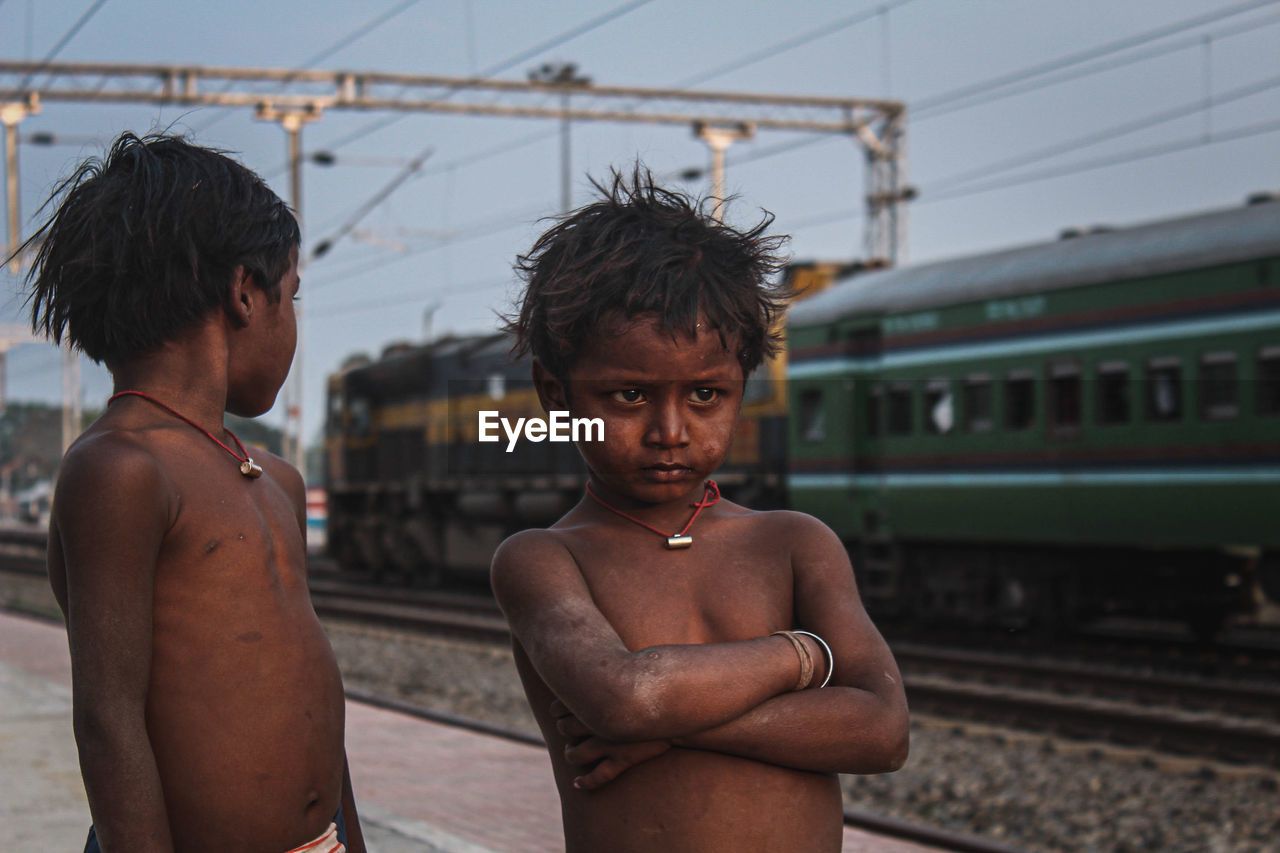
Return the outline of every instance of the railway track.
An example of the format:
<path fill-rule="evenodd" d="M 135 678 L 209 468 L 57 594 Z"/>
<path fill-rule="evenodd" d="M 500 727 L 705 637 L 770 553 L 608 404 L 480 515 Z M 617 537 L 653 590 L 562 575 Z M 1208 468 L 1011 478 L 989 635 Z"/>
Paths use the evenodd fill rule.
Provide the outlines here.
<path fill-rule="evenodd" d="M 913 711 L 1179 754 L 1280 769 L 1280 725 L 1275 720 L 1275 709 L 1280 706 L 1280 684 L 1141 672 L 1128 668 L 1057 661 L 1050 657 L 961 651 L 909 643 L 894 645 Z M 356 589 L 338 582 L 323 582 L 313 593 L 318 611 L 326 615 L 485 642 L 507 644 L 511 636 L 492 601 L 463 597 L 460 611 L 450 609 L 458 595 L 396 592 L 394 596 L 364 587 Z"/>
<path fill-rule="evenodd" d="M 1226 761 L 1280 768 L 1280 727 L 1274 711 L 1280 706 L 1280 678 L 1262 676 L 1217 678 L 1182 673 L 1142 671 L 1137 664 L 1117 666 L 1080 662 L 1078 649 L 1068 661 L 1043 653 L 974 652 L 917 643 L 893 642 L 894 651 L 902 669 L 913 711 L 1012 727 Z M 511 635 L 492 598 L 475 594 L 378 588 L 344 581 L 320 565 L 312 578 L 313 601 L 319 614 L 400 629 L 506 645 Z M 43 535 L 28 531 L 0 531 L 0 564 L 12 571 L 42 571 Z M 1206 661 L 1197 658 L 1193 668 L 1203 671 Z"/>

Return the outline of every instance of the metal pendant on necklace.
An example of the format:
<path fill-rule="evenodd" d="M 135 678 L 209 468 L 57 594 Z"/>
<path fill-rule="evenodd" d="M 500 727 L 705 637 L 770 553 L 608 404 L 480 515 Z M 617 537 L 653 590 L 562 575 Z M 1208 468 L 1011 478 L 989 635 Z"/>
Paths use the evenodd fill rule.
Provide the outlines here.
<path fill-rule="evenodd" d="M 242 475 L 251 479 L 259 478 L 263 472 L 263 468 L 251 459 L 246 457 L 242 462 L 239 469 Z"/>
<path fill-rule="evenodd" d="M 718 486 L 714 480 L 706 480 L 704 486 L 703 498 L 693 505 L 694 511 L 686 525 L 677 533 L 669 534 L 612 506 L 597 495 L 591 487 L 589 480 L 585 486 L 586 493 L 604 508 L 615 514 L 664 537 L 666 550 L 682 550 L 690 548 L 693 543 L 693 538 L 688 532 L 703 510 L 719 501 L 720 495 Z"/>

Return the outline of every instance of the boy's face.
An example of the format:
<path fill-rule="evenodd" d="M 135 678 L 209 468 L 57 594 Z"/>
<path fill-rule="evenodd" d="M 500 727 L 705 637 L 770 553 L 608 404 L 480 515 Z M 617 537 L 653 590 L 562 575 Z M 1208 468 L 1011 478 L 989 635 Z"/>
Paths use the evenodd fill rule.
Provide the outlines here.
<path fill-rule="evenodd" d="M 616 495 L 651 504 L 676 499 L 702 487 L 702 482 L 718 468 L 728 453 L 742 399 L 744 374 L 736 356 L 722 345 L 718 332 L 701 321 L 694 339 L 678 334 L 673 338 L 651 315 L 606 324 L 589 338 L 568 373 L 566 401 L 573 416 L 604 419 L 604 441 L 578 443 L 595 483 Z"/>
<path fill-rule="evenodd" d="M 238 366 L 242 374 L 233 378 L 228 391 L 228 410 L 238 415 L 255 417 L 269 410 L 288 375 L 296 349 L 297 325 L 294 303 L 300 287 L 297 262 L 298 250 L 295 246 L 290 255 L 290 265 L 282 277 L 278 299 L 273 303 L 264 290 L 251 285 L 254 307 L 254 316 L 248 329 L 248 340 L 243 341 L 243 348 L 237 355 Z"/>

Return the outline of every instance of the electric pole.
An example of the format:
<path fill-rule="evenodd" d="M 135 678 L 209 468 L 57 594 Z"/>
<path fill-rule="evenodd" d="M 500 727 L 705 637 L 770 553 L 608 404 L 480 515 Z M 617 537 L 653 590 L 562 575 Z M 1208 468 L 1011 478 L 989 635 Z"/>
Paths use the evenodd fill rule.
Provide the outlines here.
<path fill-rule="evenodd" d="M 711 196 L 713 200 L 713 216 L 718 221 L 722 221 L 725 196 L 724 163 L 725 151 L 734 141 L 751 139 L 754 135 L 754 127 L 748 123 L 739 123 L 731 125 L 714 125 L 698 121 L 694 126 L 694 133 L 708 145 L 712 155 L 712 173 Z"/>
<path fill-rule="evenodd" d="M 306 479 L 306 456 L 302 414 L 304 389 L 303 374 L 305 338 L 301 302 L 294 307 L 297 330 L 295 353 L 289 376 L 284 387 L 285 419 L 282 454 Z M 257 119 L 277 122 L 286 131 L 290 184 L 290 201 L 301 235 L 303 227 L 302 202 L 302 165 L 301 130 L 303 126 L 322 117 L 322 109 L 314 105 L 281 109 L 265 103 L 258 105 L 255 115 Z M 306 260 L 303 242 L 300 238 L 298 256 L 299 274 L 301 277 Z M 281 298 L 292 298 L 285 294 Z"/>
<path fill-rule="evenodd" d="M 571 123 L 569 112 L 571 92 L 575 87 L 581 89 L 591 84 L 591 78 L 577 74 L 578 66 L 574 63 L 546 63 L 528 73 L 529 82 L 547 84 L 561 88 L 561 195 L 560 206 L 561 212 L 568 212 L 571 207 Z"/>
<path fill-rule="evenodd" d="M 17 253 L 21 243 L 19 202 L 17 125 L 28 116 L 40 112 L 40 103 L 37 95 L 30 93 L 23 99 L 0 103 L 0 123 L 4 124 L 6 173 L 6 185 L 8 232 L 7 254 L 12 256 L 10 262 L 10 271 L 15 275 L 20 274 L 22 265 Z"/>

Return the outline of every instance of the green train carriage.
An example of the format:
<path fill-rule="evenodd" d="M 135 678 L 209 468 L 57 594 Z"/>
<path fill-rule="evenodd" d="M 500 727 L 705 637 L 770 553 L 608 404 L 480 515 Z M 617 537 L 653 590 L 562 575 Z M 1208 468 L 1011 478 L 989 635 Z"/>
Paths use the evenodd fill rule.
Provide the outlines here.
<path fill-rule="evenodd" d="M 850 546 L 864 595 L 876 610 L 989 624 L 1075 624 L 1118 612 L 1183 619 L 1207 634 L 1232 615 L 1258 618 L 1280 601 L 1280 299 L 1280 202 L 1265 200 L 1241 208 L 1118 230 L 1100 230 L 1049 243 L 915 267 L 860 274 L 795 307 L 789 316 L 790 384 L 789 490 L 792 506 L 826 520 Z"/>

